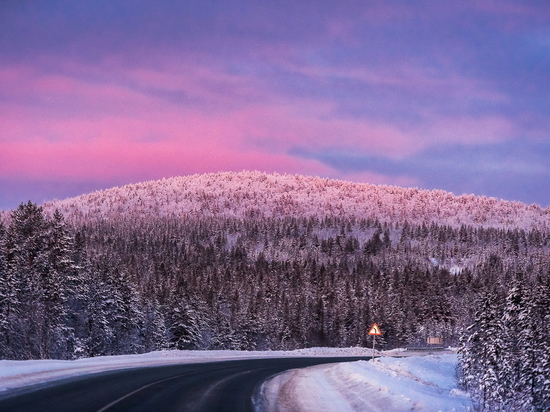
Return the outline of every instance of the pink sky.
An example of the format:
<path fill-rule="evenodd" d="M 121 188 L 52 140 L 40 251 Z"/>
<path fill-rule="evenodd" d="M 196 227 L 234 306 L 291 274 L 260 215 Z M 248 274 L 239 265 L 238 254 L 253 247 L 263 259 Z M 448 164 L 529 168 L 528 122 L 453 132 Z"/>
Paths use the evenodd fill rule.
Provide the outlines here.
<path fill-rule="evenodd" d="M 550 204 L 550 195 L 536 194 L 550 182 L 550 170 L 543 154 L 550 154 L 550 116 L 543 106 L 550 98 L 548 48 L 550 40 L 548 7 L 516 2 L 450 5 L 427 1 L 415 8 L 405 1 L 390 5 L 384 2 L 304 3 L 290 7 L 283 2 L 263 6 L 247 1 L 233 1 L 216 7 L 197 3 L 176 6 L 164 2 L 134 8 L 122 1 L 118 9 L 107 3 L 82 2 L 78 7 L 63 0 L 55 0 L 48 5 L 3 6 L 0 28 L 0 208 L 13 207 L 29 198 L 36 201 L 79 194 L 79 190 L 194 173 L 249 170 L 314 175 L 360 181 L 435 188 Z"/>

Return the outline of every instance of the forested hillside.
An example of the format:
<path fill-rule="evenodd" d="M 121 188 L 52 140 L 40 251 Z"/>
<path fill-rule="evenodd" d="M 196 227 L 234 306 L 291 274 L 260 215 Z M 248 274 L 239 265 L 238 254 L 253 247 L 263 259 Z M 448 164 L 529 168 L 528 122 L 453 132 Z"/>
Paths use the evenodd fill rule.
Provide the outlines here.
<path fill-rule="evenodd" d="M 232 172 L 187 176 L 146 182 L 100 191 L 70 199 L 44 204 L 45 209 L 51 213 L 57 207 L 71 223 L 81 225 L 94 220 L 112 220 L 121 217 L 150 219 L 154 217 L 222 217 L 244 219 L 255 217 L 269 218 L 302 217 L 311 218 L 340 217 L 377 220 L 387 223 L 431 224 L 431 222 L 456 228 L 465 226 L 550 231 L 550 208 L 542 209 L 538 206 L 471 195 L 456 196 L 446 191 L 364 184 L 297 175 L 284 175 L 249 172 L 233 173 Z"/>
<path fill-rule="evenodd" d="M 349 346 L 370 344 L 366 332 L 374 321 L 384 330 L 383 345 L 387 348 L 425 342 L 426 336 L 442 336 L 447 344 L 458 344 L 461 332 L 473 322 L 479 293 L 490 290 L 505 295 L 516 278 L 533 288 L 550 275 L 550 210 L 538 207 L 471 196 L 455 196 L 445 192 L 359 184 L 300 176 L 284 176 L 255 173 L 227 173 L 186 177 L 126 186 L 40 206 L 28 202 L 6 216 L 0 232 L 0 353 L 3 358 L 66 358 L 147 351 L 164 348 L 195 349 L 291 349 L 310 346 Z"/>

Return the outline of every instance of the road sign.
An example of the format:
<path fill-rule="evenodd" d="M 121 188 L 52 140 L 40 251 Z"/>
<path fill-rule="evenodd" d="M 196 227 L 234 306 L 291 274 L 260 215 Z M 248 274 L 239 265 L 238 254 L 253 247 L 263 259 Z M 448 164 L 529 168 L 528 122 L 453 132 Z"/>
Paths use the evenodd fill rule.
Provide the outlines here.
<path fill-rule="evenodd" d="M 382 335 L 382 333 L 377 323 L 374 323 L 371 327 L 368 333 L 368 335 L 378 336 Z"/>

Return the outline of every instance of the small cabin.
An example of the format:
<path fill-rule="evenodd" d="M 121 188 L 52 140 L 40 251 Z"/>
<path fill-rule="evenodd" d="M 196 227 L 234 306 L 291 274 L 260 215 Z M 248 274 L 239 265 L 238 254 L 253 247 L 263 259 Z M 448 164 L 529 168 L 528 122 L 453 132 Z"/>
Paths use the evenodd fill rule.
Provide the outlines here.
<path fill-rule="evenodd" d="M 443 338 L 441 337 L 427 337 L 427 344 L 430 345 L 443 345 Z"/>

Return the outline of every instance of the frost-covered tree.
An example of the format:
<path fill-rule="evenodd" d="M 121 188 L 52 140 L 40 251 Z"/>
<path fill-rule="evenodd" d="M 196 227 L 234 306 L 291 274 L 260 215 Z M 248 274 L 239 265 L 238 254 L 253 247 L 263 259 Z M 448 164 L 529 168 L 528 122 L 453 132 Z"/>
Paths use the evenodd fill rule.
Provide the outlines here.
<path fill-rule="evenodd" d="M 188 303 L 183 300 L 178 299 L 174 296 L 170 311 L 168 315 L 169 326 L 168 330 L 169 334 L 169 344 L 171 348 L 178 349 L 194 349 L 199 347 L 201 343 L 201 336 L 200 323 L 198 314 L 194 309 L 190 307 Z"/>
<path fill-rule="evenodd" d="M 144 350 L 147 352 L 167 349 L 169 348 L 168 341 L 168 331 L 166 325 L 165 316 L 155 297 L 143 303 L 144 310 L 144 324 L 143 328 L 144 346 Z"/>
<path fill-rule="evenodd" d="M 20 305 L 17 318 L 12 326 L 14 330 L 14 339 L 10 344 L 13 348 L 17 348 L 17 358 L 45 358 L 49 356 L 46 319 L 48 315 L 46 311 L 44 289 L 48 280 L 49 266 L 47 236 L 47 224 L 41 208 L 29 202 L 26 204 L 22 204 L 11 213 L 11 221 L 7 231 L 8 241 L 8 263 L 15 279 L 18 294 L 17 299 Z"/>
<path fill-rule="evenodd" d="M 2 223 L 0 223 L 0 358 L 13 358 L 17 355 L 14 352 L 14 342 L 16 342 L 16 333 L 20 308 L 18 288 L 19 286 L 14 276 L 14 268 L 8 265 L 8 252 L 7 237 L 5 229 Z"/>
<path fill-rule="evenodd" d="M 105 301 L 106 309 L 106 316 L 114 333 L 111 348 L 112 354 L 137 353 L 143 352 L 143 328 L 144 320 L 137 289 L 126 271 L 117 267 L 106 267 L 104 271 L 105 286 L 107 290 L 107 297 Z"/>
<path fill-rule="evenodd" d="M 503 383 L 504 372 L 502 362 L 505 349 L 505 345 L 502 321 L 502 304 L 498 296 L 492 292 L 486 292 L 480 297 L 473 324 L 468 327 L 467 337 L 460 348 L 462 374 L 461 383 L 473 396 L 480 404 L 483 410 L 498 411 L 502 409 L 508 394 Z"/>
<path fill-rule="evenodd" d="M 522 274 L 515 279 L 502 303 L 497 299 L 495 294 L 485 295 L 481 298 L 475 321 L 465 334 L 465 340 L 460 348 L 462 373 L 461 382 L 472 394 L 484 410 L 499 411 L 546 411 L 550 403 L 550 335 L 548 331 L 550 316 L 550 290 L 547 279 L 541 279 L 535 284 L 527 284 Z"/>
<path fill-rule="evenodd" d="M 533 347 L 535 343 L 532 307 L 532 302 L 529 301 L 528 291 L 523 276 L 519 275 L 512 284 L 505 300 L 503 314 L 504 349 L 502 356 L 502 374 L 501 383 L 508 393 L 506 401 L 508 407 L 514 410 L 527 410 L 532 401 L 531 396 L 531 390 L 535 363 Z"/>
<path fill-rule="evenodd" d="M 97 273 L 93 281 L 90 282 L 86 301 L 85 330 L 85 334 L 77 347 L 79 351 L 78 355 L 83 355 L 92 357 L 97 356 L 115 354 L 112 346 L 117 332 L 110 323 L 111 309 L 110 295 L 111 291 L 103 281 L 101 281 Z"/>
<path fill-rule="evenodd" d="M 532 297 L 529 314 L 530 320 L 532 339 L 530 343 L 530 349 L 523 355 L 528 358 L 525 361 L 531 368 L 526 375 L 525 386 L 528 389 L 534 411 L 541 412 L 550 410 L 550 276 L 547 275 L 545 280 L 541 279 L 538 285 L 532 293 Z"/>

